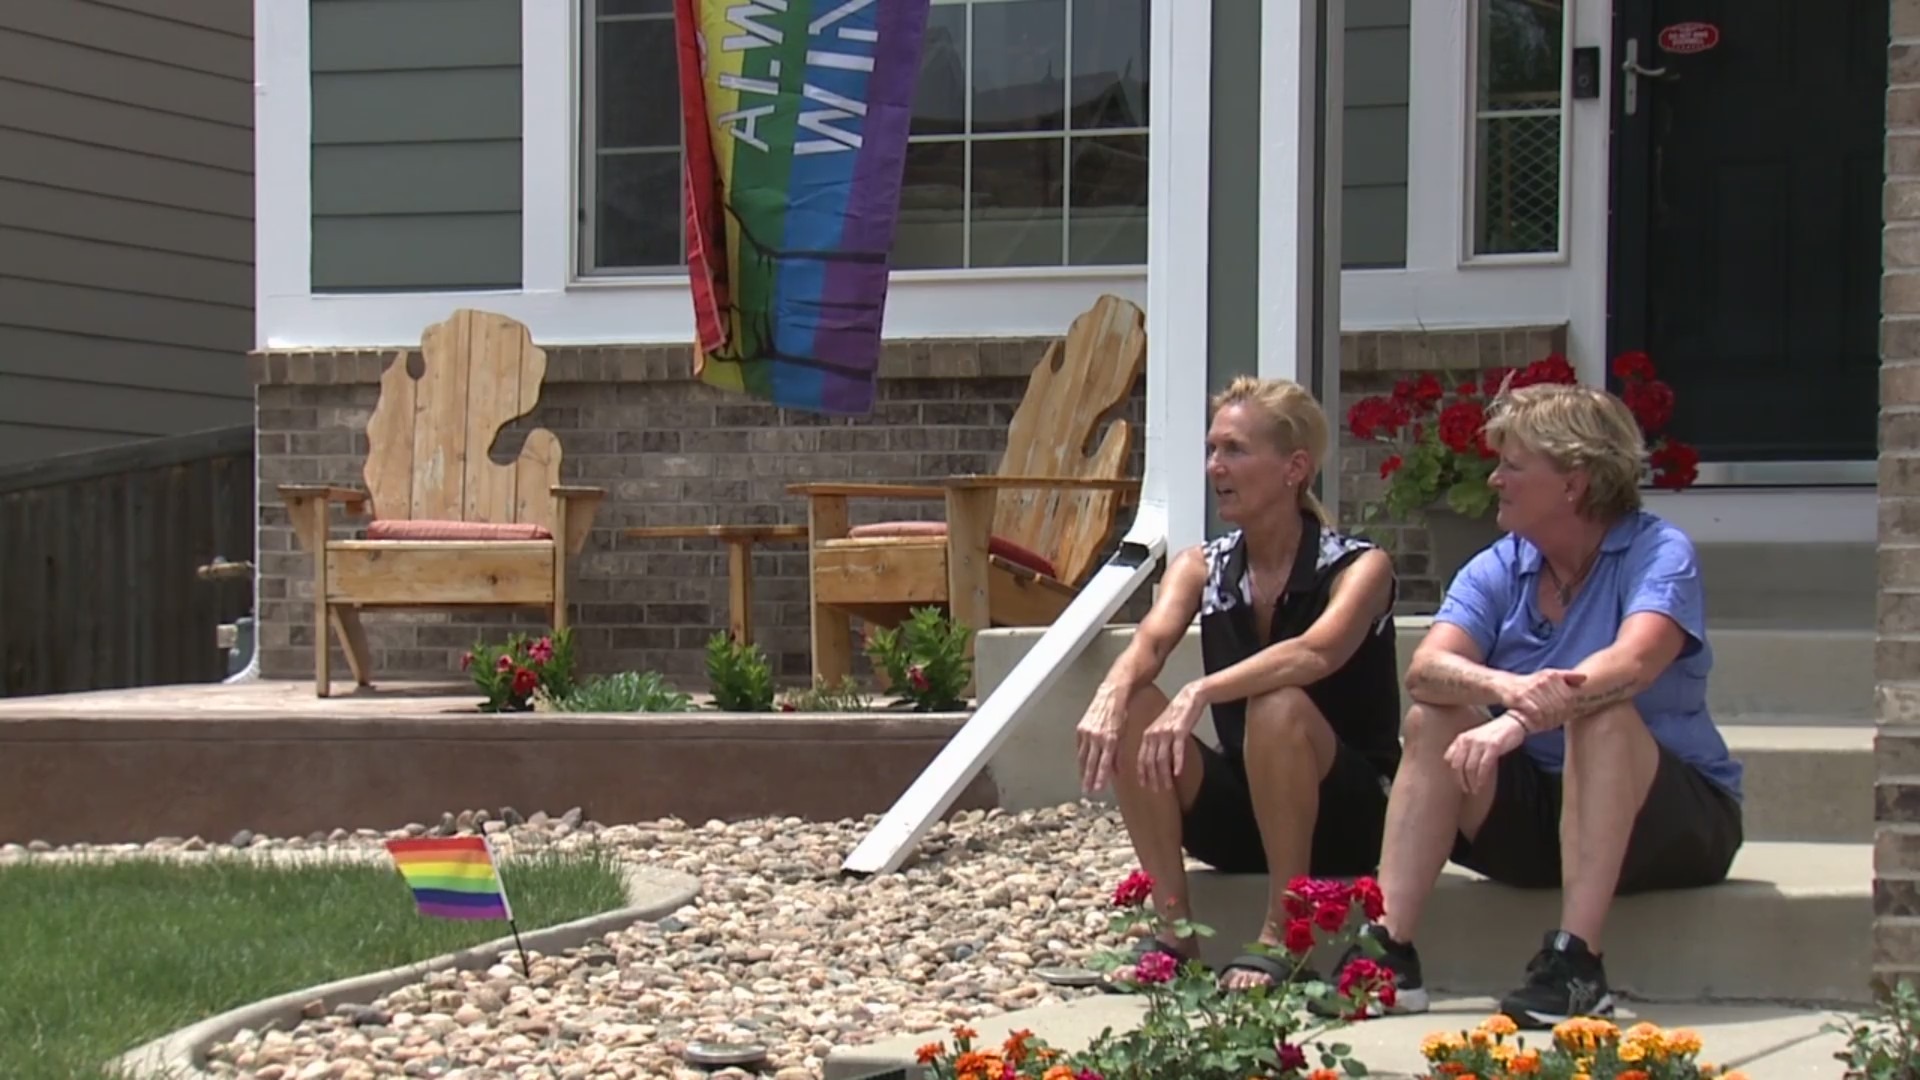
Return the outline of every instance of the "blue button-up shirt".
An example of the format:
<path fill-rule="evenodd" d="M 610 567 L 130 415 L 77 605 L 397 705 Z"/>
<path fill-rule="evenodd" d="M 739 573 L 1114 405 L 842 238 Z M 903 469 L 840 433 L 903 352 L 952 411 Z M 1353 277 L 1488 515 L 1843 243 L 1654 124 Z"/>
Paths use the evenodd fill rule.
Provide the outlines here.
<path fill-rule="evenodd" d="M 1730 753 L 1707 708 L 1707 688 L 1713 653 L 1706 634 L 1704 592 L 1692 543 L 1680 529 L 1652 513 L 1640 511 L 1623 518 L 1608 531 L 1589 577 L 1558 627 L 1547 620 L 1536 603 L 1543 555 L 1530 543 L 1510 533 L 1477 555 L 1455 576 L 1435 620 L 1460 626 L 1477 643 L 1488 667 L 1525 675 L 1544 669 L 1572 669 L 1595 652 L 1612 645 L 1625 618 L 1639 612 L 1658 612 L 1674 620 L 1687 639 L 1677 659 L 1632 701 L 1656 740 L 1735 798 L 1740 799 L 1743 767 Z M 1545 769 L 1558 773 L 1564 764 L 1564 731 L 1558 730 L 1528 736 L 1523 750 Z"/>

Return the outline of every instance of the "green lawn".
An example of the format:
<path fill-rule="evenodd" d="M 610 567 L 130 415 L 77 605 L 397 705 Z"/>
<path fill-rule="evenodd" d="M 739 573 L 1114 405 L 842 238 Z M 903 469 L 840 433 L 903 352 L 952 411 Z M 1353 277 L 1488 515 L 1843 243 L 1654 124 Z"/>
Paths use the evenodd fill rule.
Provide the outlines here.
<path fill-rule="evenodd" d="M 184 864 L 141 859 L 90 863 L 25 863 L 0 866 L 0 1076 L 12 1080 L 84 1080 L 106 1076 L 101 1064 L 154 1037 L 238 1005 L 302 987 L 416 961 L 508 934 L 505 922 L 463 922 L 420 917 L 402 880 L 390 864 L 297 866 L 231 858 Z M 502 873 L 520 930 L 525 932 L 625 906 L 626 894 L 611 855 L 548 855 L 504 860 Z"/>

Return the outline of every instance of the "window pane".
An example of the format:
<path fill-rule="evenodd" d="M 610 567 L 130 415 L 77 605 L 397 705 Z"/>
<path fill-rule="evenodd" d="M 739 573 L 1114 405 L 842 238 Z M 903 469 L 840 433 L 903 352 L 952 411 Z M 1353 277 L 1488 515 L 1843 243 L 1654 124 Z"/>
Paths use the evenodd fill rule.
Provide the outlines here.
<path fill-rule="evenodd" d="M 1143 136 L 1119 136 L 1098 138 L 1079 137 L 1072 139 L 1071 200 L 1068 221 L 1068 262 L 1073 265 L 1132 264 L 1145 262 L 1147 250 L 1147 139 Z"/>
<path fill-rule="evenodd" d="M 628 267 L 672 267 L 684 264 L 679 151 L 605 154 L 599 157 L 594 215 L 597 268 Z"/>
<path fill-rule="evenodd" d="M 966 144 L 955 142 L 910 143 L 906 153 L 901 204 L 891 262 L 894 269 L 955 268 L 964 266 L 964 177 Z"/>
<path fill-rule="evenodd" d="M 915 135 L 940 134 L 959 134 L 965 132 L 967 6 L 962 4 L 936 4 L 931 8 L 924 38 L 923 55 L 913 107 L 911 133 Z"/>
<path fill-rule="evenodd" d="M 1066 0 L 1004 0 L 972 5 L 975 46 L 973 54 L 973 132 L 1058 131 L 1064 127 L 1064 83 L 1066 64 Z"/>
<path fill-rule="evenodd" d="M 1555 252 L 1559 249 L 1563 111 L 1562 60 L 1565 26 L 1562 0 L 1480 0 L 1477 34 L 1475 189 L 1475 253 L 1490 254 Z"/>
<path fill-rule="evenodd" d="M 1072 30 L 1072 124 L 1075 129 L 1145 127 L 1148 122 L 1148 5 L 1146 0 L 1111 0 L 1096 7 L 1084 2 L 1076 9 Z"/>
<path fill-rule="evenodd" d="M 972 147 L 973 166 L 970 264 L 975 267 L 1059 265 L 1063 262 L 1063 138 L 975 141 Z"/>
<path fill-rule="evenodd" d="M 1515 102 L 1542 101 L 1558 102 L 1561 85 L 1563 30 L 1563 0 L 1483 0 L 1479 56 L 1479 81 L 1485 110 L 1509 107 Z"/>
<path fill-rule="evenodd" d="M 636 147 L 678 147 L 680 140 L 677 64 L 673 22 L 669 19 L 646 20 L 601 22 L 597 27 L 596 57 L 598 81 L 597 107 L 599 148 Z"/>

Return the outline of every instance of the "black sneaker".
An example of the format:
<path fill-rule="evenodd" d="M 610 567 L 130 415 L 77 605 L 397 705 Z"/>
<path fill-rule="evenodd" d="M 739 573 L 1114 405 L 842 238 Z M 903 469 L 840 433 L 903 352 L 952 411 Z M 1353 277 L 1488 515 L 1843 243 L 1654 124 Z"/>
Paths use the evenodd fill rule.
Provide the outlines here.
<path fill-rule="evenodd" d="M 1358 941 L 1344 952 L 1334 967 L 1330 982 L 1337 989 L 1340 978 L 1352 961 L 1368 958 L 1394 976 L 1393 1004 L 1386 1005 L 1376 1002 L 1358 1019 L 1368 1019 L 1382 1016 L 1425 1013 L 1430 1007 L 1430 997 L 1424 986 L 1419 956 L 1413 944 L 1395 941 L 1382 924 L 1368 923 L 1358 931 L 1358 936 L 1377 943 L 1378 949 L 1370 950 Z M 1316 1001 L 1312 1006 L 1314 1012 L 1327 1015 L 1336 1011 Z"/>
<path fill-rule="evenodd" d="M 1614 1000 L 1607 982 L 1601 958 L 1593 954 L 1581 938 L 1557 929 L 1546 934 L 1542 948 L 1528 964 L 1526 985 L 1504 996 L 1500 1003 L 1501 1012 L 1522 1028 L 1547 1029 L 1571 1017 L 1610 1018 L 1614 1013 Z"/>

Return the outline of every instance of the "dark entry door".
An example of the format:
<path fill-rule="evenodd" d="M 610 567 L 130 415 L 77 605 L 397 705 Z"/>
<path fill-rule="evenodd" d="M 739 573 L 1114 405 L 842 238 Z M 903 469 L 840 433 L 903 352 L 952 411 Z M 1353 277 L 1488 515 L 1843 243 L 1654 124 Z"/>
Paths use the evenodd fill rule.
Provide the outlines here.
<path fill-rule="evenodd" d="M 1617 0 L 1613 61 L 1613 225 L 1610 350 L 1646 349 L 1679 398 L 1670 432 L 1696 445 L 1707 463 L 1865 461 L 1875 457 L 1882 167 L 1889 0 Z M 1639 66 L 1665 74 L 1629 75 L 1621 66 L 1636 51 Z"/>

